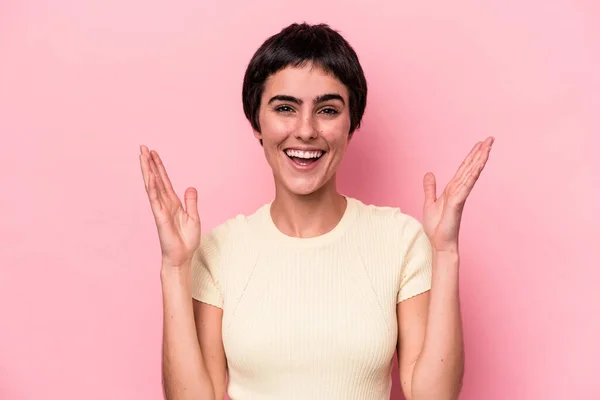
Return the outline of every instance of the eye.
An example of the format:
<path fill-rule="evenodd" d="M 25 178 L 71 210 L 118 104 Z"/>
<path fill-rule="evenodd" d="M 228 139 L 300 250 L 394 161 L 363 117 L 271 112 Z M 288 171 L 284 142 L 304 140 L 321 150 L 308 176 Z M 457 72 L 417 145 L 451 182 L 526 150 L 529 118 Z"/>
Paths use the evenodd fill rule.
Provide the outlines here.
<path fill-rule="evenodd" d="M 293 110 L 290 106 L 284 105 L 280 105 L 275 108 L 275 111 L 283 113 L 288 113 L 293 111 Z"/>
<path fill-rule="evenodd" d="M 328 115 L 333 115 L 338 114 L 338 111 L 335 109 L 330 107 L 326 107 L 319 112 Z"/>

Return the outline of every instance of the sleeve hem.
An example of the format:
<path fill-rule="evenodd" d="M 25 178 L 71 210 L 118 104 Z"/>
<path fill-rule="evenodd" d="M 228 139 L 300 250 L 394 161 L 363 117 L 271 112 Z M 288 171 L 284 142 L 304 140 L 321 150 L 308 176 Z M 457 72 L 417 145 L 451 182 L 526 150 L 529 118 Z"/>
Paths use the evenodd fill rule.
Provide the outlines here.
<path fill-rule="evenodd" d="M 195 295 L 194 294 L 193 299 L 199 302 L 206 304 L 211 305 L 220 309 L 223 309 L 223 302 L 219 299 L 215 299 L 214 297 L 206 296 L 199 296 Z"/>
<path fill-rule="evenodd" d="M 430 291 L 432 287 L 423 287 L 418 290 L 416 290 L 410 294 L 406 295 L 402 297 L 398 297 L 396 303 L 399 304 L 402 302 L 411 298 Z"/>

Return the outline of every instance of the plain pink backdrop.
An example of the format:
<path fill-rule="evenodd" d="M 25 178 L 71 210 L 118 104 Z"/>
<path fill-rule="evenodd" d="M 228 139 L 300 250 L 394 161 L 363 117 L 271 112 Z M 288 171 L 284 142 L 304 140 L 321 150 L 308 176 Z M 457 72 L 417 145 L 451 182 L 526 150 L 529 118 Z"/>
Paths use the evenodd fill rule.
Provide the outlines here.
<path fill-rule="evenodd" d="M 445 184 L 476 140 L 493 134 L 497 140 L 488 166 L 467 204 L 462 234 L 461 294 L 465 328 L 467 363 L 462 400 L 600 399 L 600 320 L 599 223 L 600 69 L 600 6 L 594 1 L 495 0 L 350 2 L 305 0 L 300 2 L 238 1 L 81 1 L 5 0 L 0 3 L 0 289 L 0 400 L 77 399 L 160 400 L 161 305 L 157 238 L 137 161 L 140 142 L 160 150 L 179 194 L 188 186 L 198 187 L 204 227 L 209 228 L 238 212 L 251 212 L 273 195 L 271 173 L 242 113 L 240 88 L 243 72 L 253 52 L 265 38 L 293 21 L 326 22 L 339 29 L 358 51 L 369 82 L 369 103 L 362 130 L 356 134 L 340 172 L 340 189 L 367 202 L 397 206 L 420 218 L 423 173 L 432 169 Z M 393 398 L 401 397 L 396 383 Z"/>

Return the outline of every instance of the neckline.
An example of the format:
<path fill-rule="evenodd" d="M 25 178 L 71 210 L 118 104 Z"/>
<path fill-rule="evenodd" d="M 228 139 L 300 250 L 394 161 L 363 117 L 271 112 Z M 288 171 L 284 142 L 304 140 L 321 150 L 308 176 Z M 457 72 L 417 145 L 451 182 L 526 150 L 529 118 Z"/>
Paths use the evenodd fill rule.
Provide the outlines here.
<path fill-rule="evenodd" d="M 324 245 L 333 241 L 342 236 L 346 231 L 348 226 L 355 216 L 357 207 L 356 200 L 345 195 L 346 201 L 346 207 L 342 216 L 334 228 L 327 232 L 318 236 L 303 238 L 290 236 L 284 233 L 275 225 L 270 212 L 272 203 L 271 201 L 263 207 L 263 217 L 270 242 L 274 242 L 278 245 L 289 245 L 297 247 L 307 247 Z"/>

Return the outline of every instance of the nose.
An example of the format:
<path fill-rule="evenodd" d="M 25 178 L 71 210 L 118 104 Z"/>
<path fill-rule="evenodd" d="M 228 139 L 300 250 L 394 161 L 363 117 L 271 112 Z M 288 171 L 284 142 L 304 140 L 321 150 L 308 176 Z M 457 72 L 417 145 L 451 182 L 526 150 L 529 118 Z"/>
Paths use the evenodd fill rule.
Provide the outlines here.
<path fill-rule="evenodd" d="M 300 123 L 296 132 L 296 137 L 301 140 L 306 141 L 315 140 L 318 136 L 318 130 L 316 126 L 316 121 L 312 114 L 309 114 L 301 119 Z"/>

